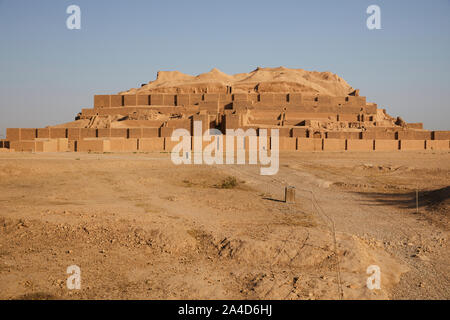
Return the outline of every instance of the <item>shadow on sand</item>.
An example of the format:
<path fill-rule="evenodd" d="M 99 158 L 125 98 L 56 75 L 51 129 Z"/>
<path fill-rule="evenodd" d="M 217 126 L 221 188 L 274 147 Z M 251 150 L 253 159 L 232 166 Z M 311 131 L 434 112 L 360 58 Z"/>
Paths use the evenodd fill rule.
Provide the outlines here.
<path fill-rule="evenodd" d="M 356 193 L 365 197 L 365 200 L 362 200 L 362 205 L 377 206 L 393 206 L 405 209 L 411 209 L 416 208 L 416 191 L 405 193 L 376 193 L 356 192 Z M 438 189 L 427 191 L 418 191 L 418 208 L 424 208 L 437 209 L 441 207 L 449 205 L 450 193 L 450 186 Z"/>

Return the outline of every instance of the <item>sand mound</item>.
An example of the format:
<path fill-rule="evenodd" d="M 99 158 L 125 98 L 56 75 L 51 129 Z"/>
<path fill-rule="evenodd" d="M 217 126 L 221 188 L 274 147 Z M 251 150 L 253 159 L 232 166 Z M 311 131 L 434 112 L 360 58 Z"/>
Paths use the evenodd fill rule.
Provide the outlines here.
<path fill-rule="evenodd" d="M 354 90 L 345 80 L 330 72 L 324 72 L 308 71 L 301 69 L 292 69 L 281 67 L 276 68 L 258 68 L 249 73 L 243 73 L 232 75 L 226 74 L 215 68 L 208 72 L 195 76 L 188 75 L 177 71 L 159 71 L 157 75 L 157 79 L 148 83 L 140 88 L 131 89 L 119 94 L 145 94 L 153 92 L 168 93 L 202 93 L 206 92 L 211 93 L 226 93 L 230 87 L 233 93 L 242 92 L 302 92 L 335 96 L 345 96 Z"/>

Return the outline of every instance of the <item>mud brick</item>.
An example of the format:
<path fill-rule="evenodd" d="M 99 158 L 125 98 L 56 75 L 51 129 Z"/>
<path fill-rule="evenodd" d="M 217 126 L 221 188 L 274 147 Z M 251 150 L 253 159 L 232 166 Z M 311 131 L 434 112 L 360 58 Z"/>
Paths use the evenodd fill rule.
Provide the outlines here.
<path fill-rule="evenodd" d="M 67 138 L 70 140 L 80 140 L 81 138 L 81 128 L 68 128 L 67 131 Z"/>
<path fill-rule="evenodd" d="M 426 150 L 449 150 L 450 148 L 450 141 L 448 140 L 426 140 Z"/>
<path fill-rule="evenodd" d="M 248 94 L 246 93 L 234 93 L 232 96 L 233 101 L 247 101 L 248 99 Z"/>
<path fill-rule="evenodd" d="M 404 151 L 405 150 L 424 150 L 425 148 L 425 140 L 399 140 L 400 144 L 400 150 Z"/>
<path fill-rule="evenodd" d="M 110 95 L 94 95 L 94 108 L 109 108 L 110 106 Z"/>
<path fill-rule="evenodd" d="M 344 139 L 324 139 L 323 142 L 323 150 L 326 151 L 344 151 L 345 149 L 346 144 L 346 140 Z"/>
<path fill-rule="evenodd" d="M 137 104 L 137 96 L 135 95 L 125 95 L 123 96 L 124 106 L 136 106 Z"/>
<path fill-rule="evenodd" d="M 121 107 L 125 104 L 123 104 L 124 96 L 122 95 L 110 95 L 110 107 Z"/>
<path fill-rule="evenodd" d="M 297 138 L 285 137 L 279 137 L 279 150 L 282 151 L 295 151 L 297 148 Z M 272 151 L 272 147 L 273 139 L 275 139 L 271 137 L 271 149 Z"/>
<path fill-rule="evenodd" d="M 146 106 L 150 105 L 150 95 L 137 95 L 137 105 L 140 106 Z"/>
<path fill-rule="evenodd" d="M 399 141 L 397 140 L 382 140 L 376 139 L 374 142 L 374 150 L 377 151 L 392 151 L 399 150 Z"/>
<path fill-rule="evenodd" d="M 290 93 L 288 96 L 289 103 L 293 105 L 301 105 L 303 101 L 302 94 L 300 93 Z"/>
<path fill-rule="evenodd" d="M 160 132 L 159 136 L 162 137 L 171 137 L 173 132 L 175 128 L 167 127 L 162 127 L 160 128 Z"/>
<path fill-rule="evenodd" d="M 93 138 L 97 137 L 97 129 L 95 128 L 81 128 L 80 131 L 80 140 L 87 138 Z"/>
<path fill-rule="evenodd" d="M 174 94 L 164 94 L 163 97 L 163 105 L 168 106 L 176 106 L 176 95 Z"/>
<path fill-rule="evenodd" d="M 145 138 L 150 138 L 159 137 L 159 128 L 142 128 L 142 137 Z"/>
<path fill-rule="evenodd" d="M 111 128 L 100 128 L 98 129 L 97 130 L 97 137 L 100 138 L 107 138 L 111 137 Z"/>
<path fill-rule="evenodd" d="M 432 140 L 450 140 L 450 131 L 433 131 L 432 134 Z"/>
<path fill-rule="evenodd" d="M 374 147 L 374 140 L 352 139 L 347 139 L 346 141 L 347 145 L 346 146 L 346 150 L 351 151 L 373 151 Z"/>
<path fill-rule="evenodd" d="M 178 94 L 177 97 L 177 106 L 186 106 L 190 105 L 190 95 L 188 94 Z"/>
<path fill-rule="evenodd" d="M 20 128 L 7 128 L 6 131 L 6 139 L 10 141 L 20 141 Z"/>
<path fill-rule="evenodd" d="M 150 104 L 153 105 L 163 105 L 163 94 L 151 94 L 150 97 Z"/>
<path fill-rule="evenodd" d="M 292 137 L 305 138 L 307 137 L 308 130 L 305 128 L 292 128 Z"/>
<path fill-rule="evenodd" d="M 119 138 L 128 138 L 128 129 L 126 128 L 111 128 L 110 131 L 110 137 Z"/>
<path fill-rule="evenodd" d="M 259 101 L 262 103 L 269 104 L 273 104 L 274 102 L 274 97 L 273 93 L 260 93 L 259 97 Z"/>
<path fill-rule="evenodd" d="M 156 137 L 152 138 L 143 138 L 138 140 L 138 149 L 140 152 L 159 151 L 163 151 L 164 149 L 164 138 Z"/>
<path fill-rule="evenodd" d="M 63 138 L 67 138 L 67 128 L 50 128 L 50 138 L 52 139 Z"/>
<path fill-rule="evenodd" d="M 321 151 L 322 149 L 322 145 L 323 139 L 307 138 L 297 138 L 297 150 L 300 151 Z"/>
<path fill-rule="evenodd" d="M 37 138 L 41 138 L 39 139 L 45 138 L 49 139 L 50 137 L 50 128 L 40 128 L 38 129 L 37 130 Z"/>
<path fill-rule="evenodd" d="M 104 139 L 86 138 L 88 139 L 79 140 L 77 144 L 77 151 L 80 152 L 109 152 L 110 150 L 110 140 Z"/>
<path fill-rule="evenodd" d="M 21 128 L 20 131 L 20 140 L 33 140 L 33 139 L 37 138 L 37 129 L 35 128 Z"/>

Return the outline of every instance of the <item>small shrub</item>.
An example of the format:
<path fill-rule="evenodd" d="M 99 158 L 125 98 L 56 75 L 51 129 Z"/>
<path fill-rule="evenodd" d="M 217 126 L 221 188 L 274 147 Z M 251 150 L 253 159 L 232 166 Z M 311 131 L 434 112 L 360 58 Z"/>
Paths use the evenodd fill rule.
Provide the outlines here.
<path fill-rule="evenodd" d="M 224 189 L 232 189 L 238 186 L 238 182 L 236 178 L 231 176 L 230 176 L 226 178 L 220 183 L 222 184 L 216 185 L 217 188 Z"/>

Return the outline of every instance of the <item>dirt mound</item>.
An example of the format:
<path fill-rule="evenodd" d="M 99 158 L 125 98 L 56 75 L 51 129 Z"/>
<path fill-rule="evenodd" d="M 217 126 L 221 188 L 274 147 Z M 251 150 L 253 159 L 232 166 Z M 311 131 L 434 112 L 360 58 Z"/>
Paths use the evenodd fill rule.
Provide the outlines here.
<path fill-rule="evenodd" d="M 157 79 L 148 83 L 140 88 L 131 89 L 119 94 L 143 94 L 152 92 L 169 93 L 199 93 L 206 92 L 211 93 L 218 92 L 227 93 L 228 88 L 232 88 L 233 93 L 240 92 L 303 92 L 315 94 L 324 94 L 332 96 L 343 96 L 347 95 L 354 90 L 346 81 L 335 74 L 328 72 L 307 71 L 302 69 L 292 69 L 281 67 L 277 68 L 258 68 L 249 73 L 243 73 L 232 75 L 228 75 L 215 68 L 208 72 L 195 76 L 188 75 L 177 71 L 159 71 L 157 75 Z"/>

